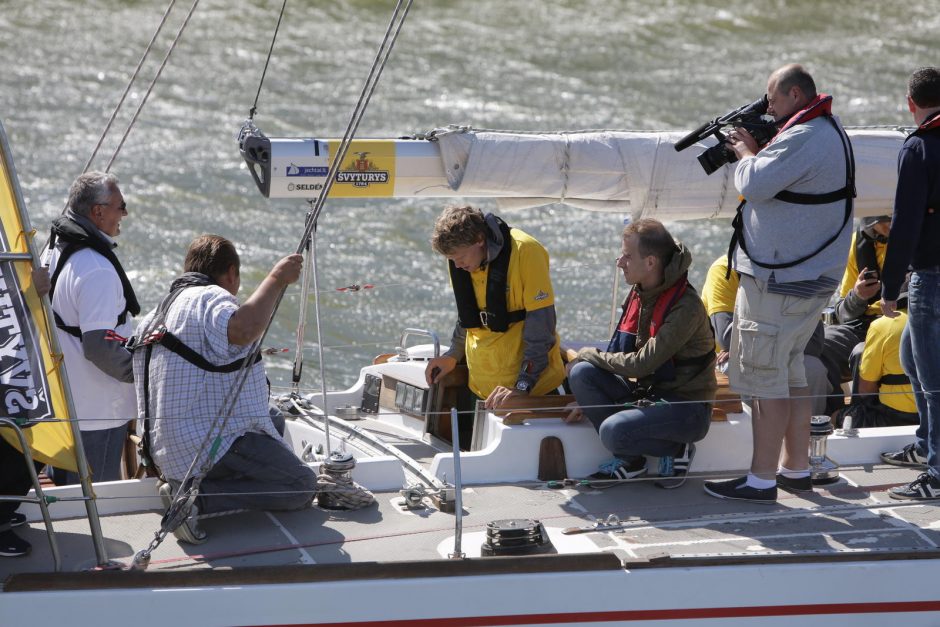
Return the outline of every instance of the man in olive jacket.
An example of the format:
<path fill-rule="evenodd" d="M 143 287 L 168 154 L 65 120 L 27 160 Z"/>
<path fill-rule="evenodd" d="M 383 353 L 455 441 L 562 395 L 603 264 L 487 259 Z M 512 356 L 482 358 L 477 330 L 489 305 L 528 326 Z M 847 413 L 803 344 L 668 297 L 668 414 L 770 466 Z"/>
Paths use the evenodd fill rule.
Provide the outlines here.
<path fill-rule="evenodd" d="M 617 262 L 627 282 L 634 285 L 624 304 L 624 312 L 605 352 L 584 347 L 569 366 L 569 382 L 578 404 L 567 421 L 579 421 L 586 415 L 598 431 L 604 446 L 616 456 L 611 462 L 605 463 L 593 478 L 619 480 L 640 477 L 646 473 L 646 455 L 661 457 L 660 474 L 673 474 L 678 478 L 661 487 L 678 487 L 685 478 L 695 450 L 693 443 L 704 438 L 710 425 L 711 407 L 716 391 L 714 337 L 704 306 L 686 276 L 693 257 L 688 249 L 676 242 L 660 222 L 644 218 L 624 228 L 622 253 Z"/>

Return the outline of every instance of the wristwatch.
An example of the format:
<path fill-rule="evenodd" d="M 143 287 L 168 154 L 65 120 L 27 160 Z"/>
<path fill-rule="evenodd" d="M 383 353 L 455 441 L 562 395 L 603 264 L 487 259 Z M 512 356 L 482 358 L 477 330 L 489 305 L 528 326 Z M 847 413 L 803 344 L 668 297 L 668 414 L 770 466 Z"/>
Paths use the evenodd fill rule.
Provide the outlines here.
<path fill-rule="evenodd" d="M 515 385 L 515 390 L 528 394 L 531 389 L 531 385 L 528 381 L 524 380 L 519 380 Z"/>

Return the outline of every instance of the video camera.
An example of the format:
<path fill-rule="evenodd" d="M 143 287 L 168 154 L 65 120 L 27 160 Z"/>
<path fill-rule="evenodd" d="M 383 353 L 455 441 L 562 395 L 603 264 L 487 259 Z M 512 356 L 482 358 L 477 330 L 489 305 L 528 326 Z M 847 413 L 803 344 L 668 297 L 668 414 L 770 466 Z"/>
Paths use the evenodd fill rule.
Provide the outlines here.
<path fill-rule="evenodd" d="M 768 108 L 767 96 L 765 95 L 755 102 L 745 105 L 703 125 L 678 141 L 674 146 L 676 152 L 681 151 L 711 135 L 715 136 L 719 143 L 702 152 L 697 158 L 708 176 L 724 165 L 737 161 L 737 155 L 726 144 L 728 138 L 720 131 L 724 127 L 729 126 L 746 129 L 761 147 L 766 144 L 776 135 L 778 125 L 774 122 L 766 122 L 763 118 Z"/>

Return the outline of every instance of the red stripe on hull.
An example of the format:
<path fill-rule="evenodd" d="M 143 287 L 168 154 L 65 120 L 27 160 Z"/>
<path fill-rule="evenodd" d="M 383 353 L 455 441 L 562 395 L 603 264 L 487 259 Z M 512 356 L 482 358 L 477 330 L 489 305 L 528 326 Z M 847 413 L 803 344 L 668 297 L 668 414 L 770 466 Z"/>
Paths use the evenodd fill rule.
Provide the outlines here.
<path fill-rule="evenodd" d="M 484 627 L 493 627 L 506 625 L 608 622 L 629 622 L 659 620 L 688 620 L 722 618 L 736 618 L 852 614 L 860 614 L 940 611 L 940 600 L 927 601 L 830 604 L 811 604 L 788 606 L 764 606 L 647 610 L 494 616 L 459 617 L 318 623 L 258 626 L 263 627 Z"/>

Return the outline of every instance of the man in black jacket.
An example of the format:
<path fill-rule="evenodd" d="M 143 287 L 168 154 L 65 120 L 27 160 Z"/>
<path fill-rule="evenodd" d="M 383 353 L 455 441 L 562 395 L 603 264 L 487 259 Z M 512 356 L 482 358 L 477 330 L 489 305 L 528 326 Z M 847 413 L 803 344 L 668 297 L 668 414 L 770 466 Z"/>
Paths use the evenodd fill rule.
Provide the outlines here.
<path fill-rule="evenodd" d="M 887 317 L 895 317 L 900 291 L 908 266 L 913 270 L 909 283 L 908 324 L 902 337 L 900 358 L 914 390 L 920 423 L 915 442 L 900 451 L 881 455 L 887 463 L 927 469 L 910 484 L 893 488 L 888 492 L 891 498 L 906 500 L 940 500 L 940 350 L 940 207 L 940 67 L 924 67 L 913 72 L 908 84 L 907 102 L 917 128 L 906 140 L 899 155 L 899 174 L 888 250 L 882 274 L 882 310 Z"/>

